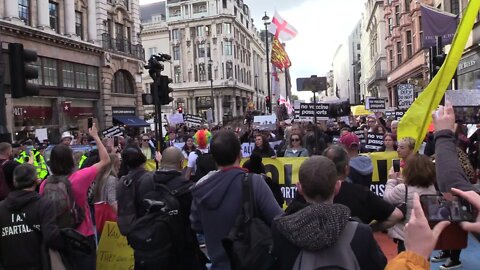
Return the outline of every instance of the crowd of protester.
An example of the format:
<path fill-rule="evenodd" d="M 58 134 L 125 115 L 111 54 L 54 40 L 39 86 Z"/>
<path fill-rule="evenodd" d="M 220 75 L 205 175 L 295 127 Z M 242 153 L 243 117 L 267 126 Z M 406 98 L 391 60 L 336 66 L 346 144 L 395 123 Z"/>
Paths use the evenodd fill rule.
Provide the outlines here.
<path fill-rule="evenodd" d="M 249 125 L 188 128 L 184 125 L 167 127 L 167 132 L 158 142 L 153 131 L 130 137 L 100 138 L 95 125 L 84 134 L 63 133 L 59 144 L 48 146 L 31 139 L 12 144 L 0 142 L 0 226 L 2 233 L 0 240 L 0 269 L 59 269 L 55 254 L 68 269 L 96 269 L 96 251 L 105 221 L 117 221 L 120 230 L 134 251 L 135 269 L 236 269 L 239 263 L 250 263 L 251 257 L 239 255 L 226 240 L 237 241 L 246 215 L 253 214 L 256 229 L 263 228 L 263 234 L 248 230 L 249 237 L 259 237 L 259 242 L 270 243 L 271 253 L 255 252 L 265 263 L 267 255 L 273 259 L 267 269 L 315 269 L 321 267 L 341 267 L 348 269 L 430 269 L 429 261 L 446 261 L 439 269 L 452 269 L 461 266 L 459 249 L 446 249 L 433 256 L 432 251 L 441 232 L 451 222 L 443 220 L 431 230 L 418 196 L 449 192 L 463 198 L 479 209 L 480 197 L 476 192 L 479 152 L 480 131 L 470 136 L 464 124 L 456 123 L 452 107 L 447 106 L 434 115 L 435 130 L 431 130 L 422 143 L 408 137 L 397 140 L 398 121 L 385 118 L 378 114 L 365 117 L 350 118 L 348 122 L 324 122 L 317 124 L 280 121 L 275 130 L 254 129 Z M 271 177 L 261 160 L 278 157 L 304 158 L 299 170 L 296 196 L 287 206 L 279 183 Z M 371 191 L 373 167 L 369 154 L 374 151 L 398 152 L 399 168 L 392 167 L 389 171 L 383 198 Z M 373 236 L 374 231 L 385 231 L 397 245 L 399 255 L 389 262 Z M 480 232 L 480 223 L 474 221 L 458 223 L 465 231 Z M 369 134 L 379 135 L 375 147 L 368 147 Z M 242 162 L 245 155 L 242 144 L 247 144 L 251 150 L 248 161 Z M 414 150 L 421 144 L 421 153 Z M 149 165 L 158 163 L 158 168 Z"/>

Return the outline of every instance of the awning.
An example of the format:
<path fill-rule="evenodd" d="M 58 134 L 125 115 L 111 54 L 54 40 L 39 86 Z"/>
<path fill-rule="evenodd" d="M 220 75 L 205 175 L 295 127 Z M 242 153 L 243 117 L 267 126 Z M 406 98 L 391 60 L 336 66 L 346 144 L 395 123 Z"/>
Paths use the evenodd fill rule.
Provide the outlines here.
<path fill-rule="evenodd" d="M 113 119 L 129 127 L 150 127 L 150 124 L 143 120 L 135 116 L 113 116 Z"/>

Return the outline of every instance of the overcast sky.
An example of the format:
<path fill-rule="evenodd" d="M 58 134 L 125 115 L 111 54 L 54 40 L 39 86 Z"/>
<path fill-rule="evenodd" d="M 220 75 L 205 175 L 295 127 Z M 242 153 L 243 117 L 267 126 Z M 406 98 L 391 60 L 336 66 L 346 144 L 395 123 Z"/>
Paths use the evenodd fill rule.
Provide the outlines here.
<path fill-rule="evenodd" d="M 333 56 L 338 46 L 347 39 L 349 35 L 361 18 L 364 8 L 364 0 L 279 0 L 275 1 L 269 0 L 243 0 L 249 7 L 257 28 L 264 27 L 261 19 L 266 11 L 268 16 L 272 18 L 275 8 L 284 19 L 298 30 L 298 36 L 294 39 L 286 42 L 286 50 L 292 62 L 292 66 L 290 70 L 295 89 L 295 79 L 298 77 L 309 77 L 313 75 L 323 76 L 331 69 L 332 65 Z M 159 0 L 139 0 L 141 4 L 159 2 Z"/>

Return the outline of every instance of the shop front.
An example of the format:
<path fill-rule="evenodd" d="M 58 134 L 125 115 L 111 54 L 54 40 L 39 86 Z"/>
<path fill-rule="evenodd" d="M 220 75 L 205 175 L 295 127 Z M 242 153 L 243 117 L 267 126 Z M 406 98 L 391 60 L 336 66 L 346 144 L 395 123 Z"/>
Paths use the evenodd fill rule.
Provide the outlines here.
<path fill-rule="evenodd" d="M 474 90 L 475 89 L 480 90 L 480 48 L 469 53 L 464 55 L 460 61 L 457 69 L 457 73 L 458 89 Z"/>
<path fill-rule="evenodd" d="M 68 131 L 77 137 L 79 133 L 87 133 L 87 122 L 90 117 L 95 118 L 95 101 L 73 99 L 66 101 L 61 101 L 55 98 L 46 98 L 36 97 L 34 98 L 26 98 L 18 99 L 13 101 L 13 137 L 14 141 L 20 141 L 27 138 L 36 139 L 40 142 L 47 141 L 51 143 L 56 143 L 60 140 L 61 132 Z"/>
<path fill-rule="evenodd" d="M 140 129 L 144 127 L 150 127 L 150 124 L 136 116 L 136 112 L 135 107 L 112 107 L 112 111 L 113 125 L 116 126 L 120 126 L 124 128 L 127 135 L 132 136 L 136 136 L 140 134 Z"/>

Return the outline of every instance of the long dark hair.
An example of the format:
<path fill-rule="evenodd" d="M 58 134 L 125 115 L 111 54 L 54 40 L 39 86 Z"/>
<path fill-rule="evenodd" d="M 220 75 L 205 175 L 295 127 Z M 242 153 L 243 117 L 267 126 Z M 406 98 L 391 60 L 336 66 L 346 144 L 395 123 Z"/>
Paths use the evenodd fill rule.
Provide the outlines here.
<path fill-rule="evenodd" d="M 192 147 L 190 150 L 189 147 L 188 148 L 187 143 L 188 139 L 192 139 L 193 141 L 193 137 L 191 136 L 185 136 L 184 139 L 185 144 L 184 145 L 182 149 L 184 151 L 188 154 L 187 155 L 191 152 L 194 152 L 196 149 L 196 147 L 194 143 L 193 142 Z"/>
<path fill-rule="evenodd" d="M 50 159 L 50 169 L 53 175 L 70 175 L 75 170 L 75 165 L 73 157 L 73 153 L 71 148 L 62 144 L 54 146 L 51 152 Z"/>

